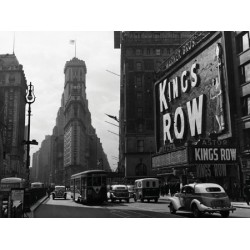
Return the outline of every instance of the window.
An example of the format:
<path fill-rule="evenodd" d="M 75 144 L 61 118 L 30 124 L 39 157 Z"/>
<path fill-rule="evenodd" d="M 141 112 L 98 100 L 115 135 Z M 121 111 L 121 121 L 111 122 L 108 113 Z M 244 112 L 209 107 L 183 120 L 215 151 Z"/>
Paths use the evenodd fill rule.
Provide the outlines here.
<path fill-rule="evenodd" d="M 136 95 L 137 104 L 141 105 L 142 103 L 142 92 L 137 92 Z"/>
<path fill-rule="evenodd" d="M 148 180 L 146 183 L 146 187 L 150 187 L 150 184 Z"/>
<path fill-rule="evenodd" d="M 155 41 L 158 41 L 160 38 L 160 33 L 154 33 L 154 37 Z"/>
<path fill-rule="evenodd" d="M 205 189 L 207 190 L 205 191 L 210 192 L 221 192 L 221 189 L 218 187 L 209 187 Z"/>
<path fill-rule="evenodd" d="M 144 152 L 144 141 L 142 140 L 138 140 L 137 143 L 137 152 Z"/>
<path fill-rule="evenodd" d="M 237 40 L 237 52 L 240 53 L 248 49 L 249 47 L 249 32 L 246 32 L 238 36 L 236 42 Z"/>
<path fill-rule="evenodd" d="M 150 49 L 149 47 L 147 50 L 147 55 L 150 55 L 151 54 Z"/>
<path fill-rule="evenodd" d="M 143 116 L 143 108 L 139 107 L 141 108 L 137 108 L 137 118 L 142 118 Z"/>
<path fill-rule="evenodd" d="M 143 124 L 142 123 L 138 123 L 137 128 L 137 129 L 139 133 L 143 132 Z"/>
<path fill-rule="evenodd" d="M 156 49 L 155 52 L 156 56 L 160 56 L 161 54 L 161 50 L 160 49 Z"/>
<path fill-rule="evenodd" d="M 137 57 L 138 56 L 142 54 L 141 52 L 141 49 L 136 49 L 135 53 Z"/>
<path fill-rule="evenodd" d="M 242 105 L 241 104 L 242 108 L 242 115 L 245 116 L 250 115 L 250 96 L 246 96 L 241 99 Z"/>
<path fill-rule="evenodd" d="M 249 82 L 250 82 L 250 64 L 249 62 L 246 64 L 241 66 L 240 69 L 240 83 L 243 84 Z"/>
<path fill-rule="evenodd" d="M 154 180 L 152 183 L 153 188 L 154 187 L 156 187 L 156 182 Z"/>
<path fill-rule="evenodd" d="M 142 85 L 142 76 L 141 75 L 137 75 L 136 78 L 136 85 L 137 87 L 141 87 Z"/>
<path fill-rule="evenodd" d="M 141 62 L 137 62 L 136 65 L 136 69 L 137 71 L 141 71 L 142 69 L 142 63 Z"/>

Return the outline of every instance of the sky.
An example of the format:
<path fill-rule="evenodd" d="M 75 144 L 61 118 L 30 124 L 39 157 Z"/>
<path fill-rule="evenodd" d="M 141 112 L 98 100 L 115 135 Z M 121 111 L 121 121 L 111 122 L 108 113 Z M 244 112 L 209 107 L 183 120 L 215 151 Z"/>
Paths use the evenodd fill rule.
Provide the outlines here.
<path fill-rule="evenodd" d="M 31 145 L 31 155 L 39 149 L 46 135 L 51 135 L 55 125 L 57 113 L 61 103 L 61 97 L 64 90 L 64 67 L 66 62 L 72 59 L 75 55 L 75 46 L 69 43 L 70 40 L 76 40 L 76 57 L 85 61 L 87 69 L 86 80 L 86 92 L 93 125 L 107 155 L 111 168 L 115 169 L 117 165 L 119 136 L 110 132 L 118 133 L 118 127 L 106 122 L 116 123 L 116 121 L 109 118 L 105 113 L 119 117 L 120 85 L 120 49 L 114 49 L 114 31 L 77 31 L 73 32 L 69 31 L 21 31 L 4 32 L 0 32 L 0 54 L 12 54 L 14 47 L 14 52 L 20 64 L 22 64 L 28 85 L 31 82 L 34 86 L 34 91 L 36 98 L 35 102 L 31 106 L 32 112 L 30 138 L 38 141 L 39 145 Z"/>

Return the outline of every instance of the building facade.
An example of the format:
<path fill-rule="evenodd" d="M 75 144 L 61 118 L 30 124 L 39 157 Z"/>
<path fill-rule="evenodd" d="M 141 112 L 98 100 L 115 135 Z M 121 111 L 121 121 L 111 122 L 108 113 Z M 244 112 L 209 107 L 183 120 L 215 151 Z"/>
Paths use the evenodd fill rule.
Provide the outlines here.
<path fill-rule="evenodd" d="M 238 114 L 237 117 L 237 125 L 239 137 L 239 157 L 241 169 L 242 177 L 242 182 L 250 184 L 250 47 L 249 36 L 250 36 L 248 31 L 239 31 L 237 32 L 231 32 L 234 46 L 233 49 L 235 55 L 234 60 L 235 85 L 235 90 L 238 97 L 235 101 L 235 105 L 237 105 Z"/>
<path fill-rule="evenodd" d="M 161 65 L 157 74 L 157 80 L 155 84 L 155 102 L 156 154 L 152 159 L 152 170 L 166 183 L 176 182 L 184 184 L 195 181 L 214 182 L 224 186 L 230 195 L 233 190 L 233 185 L 240 184 L 240 168 L 238 155 L 238 141 L 239 133 L 237 125 L 237 119 L 238 111 L 237 106 L 233 104 L 238 97 L 235 88 L 234 60 L 232 34 L 231 32 L 197 32 L 181 46 Z"/>
<path fill-rule="evenodd" d="M 64 98 L 63 102 L 64 114 L 64 165 L 65 181 L 66 185 L 69 185 L 70 177 L 72 174 L 91 169 L 104 169 L 110 171 L 110 168 L 105 154 L 104 153 L 100 140 L 97 136 L 96 132 L 92 125 L 90 112 L 88 106 L 88 101 L 86 95 L 86 79 L 87 69 L 84 61 L 75 57 L 71 60 L 66 62 L 64 70 L 65 77 L 64 92 L 63 94 Z"/>
<path fill-rule="evenodd" d="M 25 100 L 27 85 L 25 76 L 22 65 L 18 61 L 14 54 L 6 54 L 4 55 L 0 55 L 0 88 L 3 93 L 4 106 L 4 110 L 2 110 L 2 130 L 3 155 L 2 166 L 0 170 L 1 178 L 5 177 L 16 176 L 25 178 L 26 174 L 24 160 L 24 149 L 23 142 L 24 138 L 25 122 L 25 107 L 26 103 Z"/>
<path fill-rule="evenodd" d="M 115 32 L 114 36 L 115 48 L 121 48 L 121 71 L 120 94 L 120 113 L 119 118 L 120 132 L 119 155 L 119 172 L 123 172 L 128 182 L 133 182 L 134 179 L 152 175 L 151 168 L 151 155 L 155 152 L 154 117 L 154 84 L 155 72 L 162 62 L 165 59 L 188 38 L 191 36 L 191 32 L 144 32 Z"/>

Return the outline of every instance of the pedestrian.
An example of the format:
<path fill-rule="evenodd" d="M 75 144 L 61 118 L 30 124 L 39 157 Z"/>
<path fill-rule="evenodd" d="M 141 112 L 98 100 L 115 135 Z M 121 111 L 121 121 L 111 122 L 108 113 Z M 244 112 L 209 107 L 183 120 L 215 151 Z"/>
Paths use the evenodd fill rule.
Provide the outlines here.
<path fill-rule="evenodd" d="M 169 184 L 165 184 L 165 194 L 168 195 L 169 193 Z"/>
<path fill-rule="evenodd" d="M 240 187 L 239 189 L 239 184 L 235 182 L 233 185 L 232 195 L 233 193 L 232 197 L 233 195 L 232 199 L 233 197 L 233 200 L 238 201 L 239 197 Z"/>
<path fill-rule="evenodd" d="M 50 196 L 50 187 L 48 187 L 47 191 L 48 199 Z"/>
<path fill-rule="evenodd" d="M 244 193 L 245 200 L 247 204 L 248 205 L 249 205 L 250 195 L 250 186 L 246 184 L 245 183 L 244 190 L 243 189 Z"/>

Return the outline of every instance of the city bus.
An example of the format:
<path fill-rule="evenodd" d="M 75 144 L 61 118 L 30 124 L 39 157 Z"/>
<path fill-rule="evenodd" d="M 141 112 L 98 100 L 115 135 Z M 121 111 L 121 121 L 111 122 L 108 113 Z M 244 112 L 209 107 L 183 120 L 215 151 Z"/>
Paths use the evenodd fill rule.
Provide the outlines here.
<path fill-rule="evenodd" d="M 70 186 L 71 194 L 71 198 L 75 201 L 81 203 L 98 203 L 100 204 L 107 200 L 107 188 L 106 184 L 107 180 L 107 175 L 105 171 L 101 170 L 88 170 L 71 176 Z"/>
<path fill-rule="evenodd" d="M 16 177 L 7 177 L 9 178 L 5 178 L 1 179 L 0 184 L 0 192 L 3 196 L 3 200 L 8 199 L 9 195 L 11 191 L 11 189 L 20 188 L 25 188 L 25 179 L 20 178 Z"/>
<path fill-rule="evenodd" d="M 42 188 L 44 188 L 44 186 L 45 188 L 44 183 L 40 182 L 34 182 L 32 183 L 31 184 L 31 189 Z"/>

